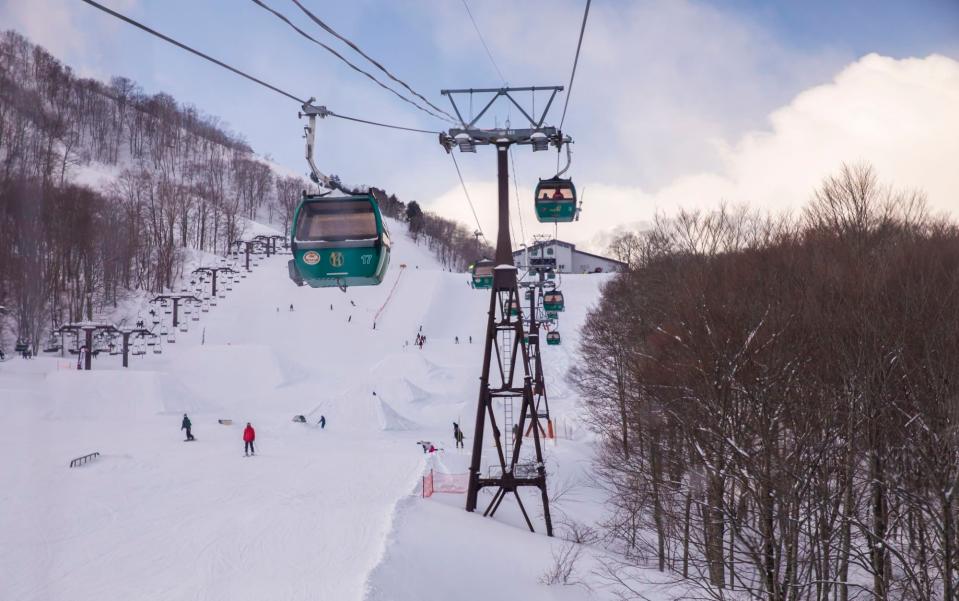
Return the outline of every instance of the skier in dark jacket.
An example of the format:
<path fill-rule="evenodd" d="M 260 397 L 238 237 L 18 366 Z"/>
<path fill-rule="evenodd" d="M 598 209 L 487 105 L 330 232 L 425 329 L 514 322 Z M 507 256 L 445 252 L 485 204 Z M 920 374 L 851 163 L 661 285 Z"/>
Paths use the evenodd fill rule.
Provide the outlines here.
<path fill-rule="evenodd" d="M 456 448 L 465 448 L 463 443 L 464 435 L 462 430 L 457 428 L 455 432 Z"/>
<path fill-rule="evenodd" d="M 243 433 L 243 439 L 245 443 L 245 455 L 255 455 L 254 443 L 255 439 L 255 431 L 250 423 L 248 421 Z"/>
<path fill-rule="evenodd" d="M 195 439 L 191 432 L 192 424 L 186 413 L 184 413 L 182 422 L 181 429 L 186 431 L 186 441 L 191 441 Z"/>
<path fill-rule="evenodd" d="M 321 415 L 319 422 L 318 422 L 322 430 L 323 429 L 325 428 L 326 421 L 325 416 Z"/>

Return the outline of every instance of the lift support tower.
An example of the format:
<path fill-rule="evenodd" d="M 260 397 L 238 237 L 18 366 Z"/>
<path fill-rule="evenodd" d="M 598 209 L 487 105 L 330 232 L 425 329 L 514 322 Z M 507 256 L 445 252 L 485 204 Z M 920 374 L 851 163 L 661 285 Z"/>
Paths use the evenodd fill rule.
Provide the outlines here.
<path fill-rule="evenodd" d="M 511 145 L 530 145 L 534 151 L 546 150 L 552 145 L 558 150 L 573 141 L 556 128 L 544 125 L 545 117 L 557 94 L 564 89 L 560 86 L 444 90 L 440 92 L 449 98 L 461 126 L 440 134 L 440 143 L 449 153 L 457 146 L 461 152 L 476 152 L 476 147 L 491 145 L 496 148 L 498 183 L 498 226 L 493 283 L 490 299 L 467 494 L 466 511 L 476 510 L 479 490 L 494 486 L 495 492 L 483 516 L 493 516 L 505 497 L 513 494 L 530 530 L 535 531 L 518 490 L 524 487 L 534 487 L 540 489 L 546 533 L 552 537 L 552 530 L 540 428 L 532 428 L 534 452 L 531 462 L 520 463 L 522 443 L 527 420 L 536 417 L 530 356 L 525 342 L 521 303 L 517 285 L 517 269 L 513 263 L 509 221 L 509 181 L 508 152 Z M 495 102 L 505 97 L 528 122 L 526 128 L 481 129 L 475 126 Z M 480 112 L 468 122 L 464 119 L 455 98 L 469 94 L 471 105 L 473 95 L 492 96 Z M 532 115 L 516 101 L 514 94 L 545 92 L 549 98 L 539 115 Z M 488 421 L 497 455 L 497 464 L 483 472 L 484 435 Z M 513 421 L 513 402 L 518 399 L 520 403 L 518 420 Z M 502 404 L 502 430 L 494 409 Z"/>

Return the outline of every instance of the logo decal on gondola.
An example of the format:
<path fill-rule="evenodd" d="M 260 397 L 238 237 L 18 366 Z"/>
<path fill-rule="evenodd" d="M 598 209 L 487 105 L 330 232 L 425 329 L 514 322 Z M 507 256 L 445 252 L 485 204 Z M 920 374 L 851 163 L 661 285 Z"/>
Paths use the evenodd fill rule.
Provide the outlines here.
<path fill-rule="evenodd" d="M 332 252 L 330 255 L 330 264 L 334 267 L 341 267 L 344 262 L 343 254 L 339 252 Z"/>
<path fill-rule="evenodd" d="M 320 261 L 320 255 L 315 251 L 307 251 L 303 256 L 303 262 L 309 265 L 317 265 Z"/>

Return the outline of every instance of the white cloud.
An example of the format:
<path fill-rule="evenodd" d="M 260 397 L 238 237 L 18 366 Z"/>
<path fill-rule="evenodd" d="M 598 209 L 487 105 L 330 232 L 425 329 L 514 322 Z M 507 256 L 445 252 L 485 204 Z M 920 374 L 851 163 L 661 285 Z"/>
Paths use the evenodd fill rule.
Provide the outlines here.
<path fill-rule="evenodd" d="M 939 55 L 899 60 L 871 54 L 843 68 L 832 82 L 805 90 L 769 116 L 769 128 L 747 132 L 732 143 L 719 143 L 714 149 L 721 165 L 716 169 L 689 172 L 656 189 L 609 184 L 588 176 L 577 179 L 578 187 L 585 192 L 584 212 L 579 223 L 560 226 L 560 237 L 600 250 L 612 230 L 649 221 L 657 212 L 673 213 L 680 208 L 714 208 L 723 200 L 776 212 L 795 210 L 803 206 L 822 179 L 845 163 L 868 162 L 874 166 L 882 180 L 898 187 L 925 190 L 932 208 L 959 216 L 959 109 L 959 62 Z M 473 222 L 458 186 L 427 206 L 468 223 Z M 547 231 L 551 228 L 534 227 L 531 189 L 519 189 L 527 230 Z M 491 183 L 471 183 L 473 198 L 495 199 L 495 189 Z M 485 230 L 493 232 L 492 203 L 477 204 Z"/>
<path fill-rule="evenodd" d="M 4 28 L 13 28 L 27 36 L 32 42 L 42 45 L 54 55 L 60 57 L 83 50 L 84 45 L 83 37 L 77 29 L 74 11 L 78 3 L 70 3 L 59 0 L 31 0 L 27 2 L 15 0 L 4 0 L 0 5 L 0 22 L 4 23 Z"/>

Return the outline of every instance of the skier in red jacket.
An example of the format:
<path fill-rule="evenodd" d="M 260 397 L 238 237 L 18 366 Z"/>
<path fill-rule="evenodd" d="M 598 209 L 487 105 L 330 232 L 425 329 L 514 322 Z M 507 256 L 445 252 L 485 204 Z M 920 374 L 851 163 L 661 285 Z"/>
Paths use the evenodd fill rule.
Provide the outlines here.
<path fill-rule="evenodd" d="M 245 443 L 245 456 L 251 455 L 255 455 L 254 445 L 255 437 L 255 431 L 251 424 L 248 421 L 243 433 L 243 439 Z"/>

